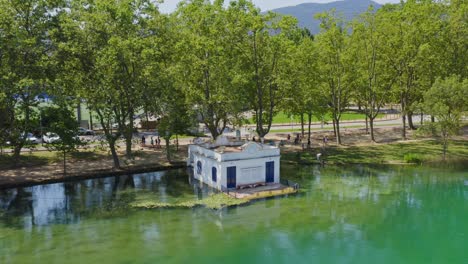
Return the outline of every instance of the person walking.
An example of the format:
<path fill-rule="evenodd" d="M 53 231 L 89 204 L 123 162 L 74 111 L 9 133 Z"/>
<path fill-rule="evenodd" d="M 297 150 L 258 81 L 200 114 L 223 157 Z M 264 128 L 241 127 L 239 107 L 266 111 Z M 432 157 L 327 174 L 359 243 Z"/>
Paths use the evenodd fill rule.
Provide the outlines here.
<path fill-rule="evenodd" d="M 154 148 L 154 141 L 152 136 L 151 139 L 151 147 Z"/>
<path fill-rule="evenodd" d="M 144 135 L 143 135 L 141 139 L 142 146 L 145 146 L 146 142 L 146 139 Z"/>

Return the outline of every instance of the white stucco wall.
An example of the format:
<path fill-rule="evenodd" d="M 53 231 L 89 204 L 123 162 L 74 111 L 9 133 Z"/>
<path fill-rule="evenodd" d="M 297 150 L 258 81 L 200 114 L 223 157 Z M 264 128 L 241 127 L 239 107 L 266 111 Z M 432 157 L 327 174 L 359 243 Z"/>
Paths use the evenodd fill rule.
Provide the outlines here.
<path fill-rule="evenodd" d="M 226 186 L 226 176 L 222 177 L 222 165 L 214 159 L 203 156 L 196 152 L 193 156 L 194 156 L 193 168 L 194 178 L 200 181 L 205 183 L 210 186 L 221 190 L 221 186 Z M 212 168 L 215 167 L 217 171 L 217 178 L 215 183 L 212 179 Z M 199 160 L 202 165 L 202 169 L 201 174 L 198 173 L 198 169 L 197 164 Z"/>
<path fill-rule="evenodd" d="M 236 185 L 241 185 L 254 183 L 261 182 L 266 182 L 266 162 L 273 161 L 274 163 L 274 183 L 279 183 L 280 179 L 280 156 L 275 157 L 259 158 L 246 160 L 242 160 L 222 162 L 223 175 L 222 176 L 227 183 L 227 168 L 232 166 L 236 166 Z M 242 169 L 247 168 L 253 168 L 256 167 L 260 167 L 260 174 L 254 177 L 244 178 L 242 176 Z"/>
<path fill-rule="evenodd" d="M 222 161 L 218 161 L 214 155 L 209 155 L 206 151 L 198 152 L 194 151 L 190 154 L 193 158 L 193 167 L 194 177 L 198 180 L 203 182 L 212 187 L 219 189 L 226 188 L 227 184 L 227 168 L 234 166 L 236 167 L 236 186 L 241 185 L 267 181 L 266 180 L 266 162 L 273 161 L 274 163 L 274 183 L 279 183 L 280 179 L 280 155 L 260 158 L 255 158 L 239 160 Z M 260 167 L 258 171 L 254 175 L 250 175 L 247 177 L 243 177 L 242 170 L 248 168 L 255 168 Z M 217 171 L 217 181 L 213 183 L 212 176 L 212 167 L 216 167 Z M 197 164 L 200 160 L 203 169 L 199 175 Z"/>

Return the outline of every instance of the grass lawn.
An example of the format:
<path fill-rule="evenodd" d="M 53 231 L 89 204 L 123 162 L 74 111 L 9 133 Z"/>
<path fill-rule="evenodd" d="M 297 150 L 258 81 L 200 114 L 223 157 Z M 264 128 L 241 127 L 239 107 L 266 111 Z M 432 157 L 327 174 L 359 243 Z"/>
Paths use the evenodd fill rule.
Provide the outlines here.
<path fill-rule="evenodd" d="M 295 123 L 300 123 L 300 116 L 294 116 L 291 118 L 290 116 L 283 112 L 279 112 L 273 119 L 273 124 L 287 124 L 292 122 Z M 343 113 L 342 116 L 341 121 L 356 120 L 361 120 L 365 119 L 365 115 L 364 114 L 354 113 Z M 324 121 L 327 122 L 331 122 L 332 120 L 331 114 L 327 114 Z M 314 115 L 312 121 L 315 122 L 321 121 L 315 116 Z M 253 118 L 248 121 L 252 124 L 255 124 L 255 120 Z M 384 114 L 379 114 L 376 118 L 380 118 L 384 117 Z M 307 116 L 305 116 L 305 121 L 307 124 Z"/>
<path fill-rule="evenodd" d="M 442 158 L 442 146 L 437 140 L 430 140 L 410 141 L 406 142 L 387 144 L 380 144 L 360 146 L 342 147 L 329 147 L 326 151 L 325 158 L 328 163 L 335 164 L 366 163 L 371 164 L 406 163 L 439 163 Z M 451 140 L 448 147 L 447 160 L 450 162 L 463 164 L 468 162 L 468 141 L 462 140 Z M 311 151 L 294 153 L 286 153 L 282 155 L 282 160 L 295 163 L 316 163 L 316 154 L 321 150 L 317 149 Z"/>
<path fill-rule="evenodd" d="M 297 132 L 301 132 L 301 129 L 299 128 L 297 129 L 282 129 L 284 130 L 278 129 L 270 130 L 270 133 L 280 133 Z M 333 126 L 326 126 L 322 129 L 323 128 L 311 128 L 311 131 L 331 130 L 333 130 Z M 347 128 L 346 129 L 360 128 L 364 129 L 365 127 L 365 125 L 355 125 L 351 126 L 341 127 L 339 128 L 341 129 Z M 381 125 L 375 124 L 374 127 L 375 127 L 384 126 L 382 127 L 388 126 L 387 124 L 383 124 Z M 308 128 L 306 124 L 304 127 L 305 133 L 308 133 Z"/>
<path fill-rule="evenodd" d="M 22 152 L 20 156 L 19 166 L 30 167 L 46 165 L 52 163 L 58 162 L 62 162 L 62 154 L 55 151 L 34 151 L 32 152 Z M 102 158 L 107 158 L 108 156 L 105 152 L 87 151 L 80 151 L 67 154 L 67 159 L 84 160 L 93 161 L 98 160 Z M 4 154 L 0 156 L 0 169 L 8 169 L 12 167 L 13 162 L 13 158 L 12 154 Z"/>

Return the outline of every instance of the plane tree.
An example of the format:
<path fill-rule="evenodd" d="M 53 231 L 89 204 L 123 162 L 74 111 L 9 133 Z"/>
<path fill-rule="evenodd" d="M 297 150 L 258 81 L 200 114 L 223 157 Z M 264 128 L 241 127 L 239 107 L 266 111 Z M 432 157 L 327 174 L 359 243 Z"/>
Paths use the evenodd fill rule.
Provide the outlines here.
<path fill-rule="evenodd" d="M 387 67 L 388 60 L 386 59 L 392 54 L 384 54 L 389 51 L 384 49 L 386 38 L 383 29 L 381 19 L 372 8 L 360 16 L 352 25 L 353 32 L 351 37 L 350 48 L 350 52 L 354 53 L 356 60 L 356 67 L 358 71 L 358 83 L 355 88 L 355 95 L 360 101 L 364 113 L 369 121 L 371 141 L 375 142 L 374 127 L 374 121 L 381 109 L 386 103 L 390 102 L 392 89 L 396 78 L 396 72 L 391 68 Z"/>
<path fill-rule="evenodd" d="M 461 80 L 459 76 L 454 75 L 444 79 L 438 78 L 430 89 L 425 92 L 423 107 L 426 112 L 434 116 L 437 122 L 429 125 L 435 126 L 435 130 L 440 136 L 443 147 L 443 159 L 445 160 L 448 147 L 448 141 L 451 136 L 460 133 L 461 119 L 463 113 L 468 110 L 468 79 Z"/>
<path fill-rule="evenodd" d="M 19 161 L 21 150 L 27 142 L 27 133 L 33 130 L 37 121 L 37 114 L 34 110 L 38 104 L 37 97 L 46 90 L 52 78 L 50 61 L 47 56 L 55 49 L 49 37 L 49 31 L 57 26 L 57 18 L 60 12 L 50 12 L 60 5 L 56 2 L 45 0 L 28 0 L 24 1 L 12 0 L 0 0 L 0 93 L 3 94 L 2 105 L 6 114 L 4 124 L 8 124 L 7 128 L 3 129 L 4 136 L 10 141 L 13 148 L 13 157 L 15 165 Z"/>
<path fill-rule="evenodd" d="M 340 129 L 340 121 L 343 113 L 349 104 L 354 84 L 356 80 L 354 74 L 356 73 L 353 67 L 353 59 L 355 59 L 349 51 L 349 36 L 342 19 L 336 16 L 335 12 L 321 13 L 315 17 L 321 21 L 321 32 L 316 37 L 318 47 L 320 51 L 319 61 L 320 65 L 319 70 L 321 78 L 321 82 L 328 98 L 328 103 L 332 116 L 337 145 L 342 143 Z"/>
<path fill-rule="evenodd" d="M 234 26 L 230 31 L 235 32 L 233 42 L 238 56 L 236 69 L 239 73 L 240 79 L 244 79 L 243 88 L 243 93 L 248 102 L 249 108 L 253 110 L 256 124 L 256 130 L 261 140 L 269 133 L 274 116 L 277 112 L 279 103 L 283 98 L 282 97 L 284 87 L 281 80 L 281 68 L 286 67 L 289 55 L 288 52 L 290 48 L 294 43 L 289 37 L 291 31 L 297 30 L 295 18 L 287 16 L 279 16 L 271 12 L 263 14 L 248 1 L 239 1 L 236 3 L 231 3 L 230 11 L 236 13 Z"/>

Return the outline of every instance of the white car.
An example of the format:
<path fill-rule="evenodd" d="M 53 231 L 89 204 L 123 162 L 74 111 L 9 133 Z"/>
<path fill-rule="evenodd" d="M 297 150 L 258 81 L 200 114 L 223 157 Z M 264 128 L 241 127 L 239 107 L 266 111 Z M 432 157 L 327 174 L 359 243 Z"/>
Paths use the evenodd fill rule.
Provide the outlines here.
<path fill-rule="evenodd" d="M 43 137 L 43 142 L 46 143 L 52 143 L 56 142 L 60 140 L 60 138 L 57 134 L 49 132 L 47 132 Z"/>
<path fill-rule="evenodd" d="M 36 144 L 40 143 L 40 140 L 31 133 L 27 133 L 25 141 L 26 141 L 26 143 L 32 144 Z M 23 135 L 25 134 L 21 135 L 21 137 L 25 136 Z"/>
<path fill-rule="evenodd" d="M 87 129 L 82 127 L 79 127 L 78 130 L 78 134 L 81 135 L 95 135 L 95 132 L 92 130 Z"/>
<path fill-rule="evenodd" d="M 36 137 L 31 133 L 28 133 L 26 134 L 25 143 L 30 144 L 36 144 L 40 143 L 40 139 L 39 139 Z M 10 141 L 6 141 L 6 144 L 9 145 L 12 143 Z M 20 136 L 21 139 L 24 135 L 24 133 L 23 132 Z"/>

